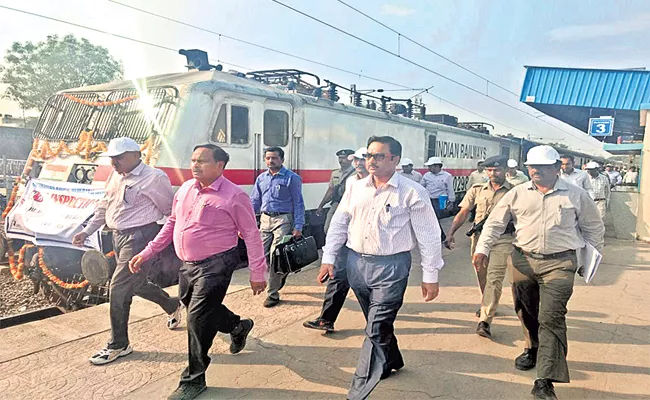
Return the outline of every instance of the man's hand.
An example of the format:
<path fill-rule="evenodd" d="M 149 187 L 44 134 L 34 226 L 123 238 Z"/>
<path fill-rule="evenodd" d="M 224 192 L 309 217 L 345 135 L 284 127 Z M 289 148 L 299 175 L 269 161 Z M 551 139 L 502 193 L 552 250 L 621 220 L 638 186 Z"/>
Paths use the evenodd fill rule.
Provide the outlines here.
<path fill-rule="evenodd" d="M 80 233 L 75 234 L 72 239 L 72 244 L 76 246 L 82 247 L 85 241 L 88 237 L 89 236 L 88 234 L 84 232 L 80 232 Z"/>
<path fill-rule="evenodd" d="M 489 257 L 484 254 L 480 253 L 477 253 L 473 255 L 472 263 L 476 271 L 478 271 L 482 268 L 487 270 L 488 264 L 488 258 Z"/>
<path fill-rule="evenodd" d="M 302 233 L 301 230 L 295 229 L 294 229 L 292 233 L 292 236 L 296 239 L 298 239 L 302 237 Z"/>
<path fill-rule="evenodd" d="M 256 282 L 250 281 L 250 285 L 254 296 L 262 293 L 265 291 L 267 285 L 266 281 L 258 282 Z"/>
<path fill-rule="evenodd" d="M 452 250 L 455 246 L 455 240 L 453 236 L 454 235 L 447 234 L 447 237 L 445 241 L 444 242 L 444 246 L 449 249 Z"/>
<path fill-rule="evenodd" d="M 134 274 L 140 272 L 142 264 L 144 263 L 144 258 L 140 255 L 135 255 L 129 262 L 129 270 Z"/>
<path fill-rule="evenodd" d="M 316 211 L 316 215 L 319 216 L 323 215 L 324 209 L 323 207 L 319 207 Z"/>
<path fill-rule="evenodd" d="M 318 283 L 323 286 L 323 280 L 327 274 L 328 276 L 329 274 L 330 280 L 334 275 L 334 265 L 332 264 L 321 264 L 321 265 L 317 279 Z"/>
<path fill-rule="evenodd" d="M 438 296 L 439 292 L 439 284 L 437 283 L 424 283 L 424 281 L 421 285 L 422 293 L 423 299 L 424 297 L 425 302 L 429 302 L 436 298 Z"/>

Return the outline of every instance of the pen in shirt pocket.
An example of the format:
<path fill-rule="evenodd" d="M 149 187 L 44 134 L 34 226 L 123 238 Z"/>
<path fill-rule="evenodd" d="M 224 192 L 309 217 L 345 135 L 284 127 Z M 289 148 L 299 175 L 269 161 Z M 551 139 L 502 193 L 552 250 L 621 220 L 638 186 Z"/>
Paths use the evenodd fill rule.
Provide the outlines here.
<path fill-rule="evenodd" d="M 389 213 L 390 213 L 391 205 L 389 204 L 388 203 L 385 207 L 386 212 Z"/>

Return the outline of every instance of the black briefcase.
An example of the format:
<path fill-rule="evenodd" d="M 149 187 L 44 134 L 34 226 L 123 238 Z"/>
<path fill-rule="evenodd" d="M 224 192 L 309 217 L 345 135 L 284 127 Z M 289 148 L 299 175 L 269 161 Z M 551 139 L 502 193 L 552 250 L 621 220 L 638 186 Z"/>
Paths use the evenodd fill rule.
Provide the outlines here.
<path fill-rule="evenodd" d="M 314 237 L 311 236 L 298 239 L 295 238 L 288 242 L 279 245 L 275 248 L 271 262 L 271 267 L 274 272 L 279 273 L 299 272 L 304 267 L 319 259 L 316 243 Z"/>

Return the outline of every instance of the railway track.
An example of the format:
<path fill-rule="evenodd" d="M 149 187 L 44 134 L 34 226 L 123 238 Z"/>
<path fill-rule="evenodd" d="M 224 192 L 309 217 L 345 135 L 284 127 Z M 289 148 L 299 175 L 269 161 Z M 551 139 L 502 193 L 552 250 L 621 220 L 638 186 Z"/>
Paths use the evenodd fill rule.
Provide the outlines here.
<path fill-rule="evenodd" d="M 63 311 L 56 307 L 49 307 L 41 309 L 27 312 L 23 313 L 0 318 L 0 329 L 40 320 L 59 315 L 63 314 Z"/>

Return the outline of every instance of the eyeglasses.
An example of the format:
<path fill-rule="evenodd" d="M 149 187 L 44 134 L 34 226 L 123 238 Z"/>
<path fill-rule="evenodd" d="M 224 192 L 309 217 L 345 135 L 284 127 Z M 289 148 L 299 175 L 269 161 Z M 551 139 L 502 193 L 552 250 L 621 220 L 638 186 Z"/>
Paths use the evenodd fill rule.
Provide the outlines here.
<path fill-rule="evenodd" d="M 367 153 L 362 156 L 366 159 L 365 160 L 369 161 L 374 158 L 376 161 L 380 162 L 384 160 L 387 156 L 391 157 L 391 159 L 396 156 L 391 154 L 381 153 L 373 153 L 375 154 L 369 153 Z"/>

